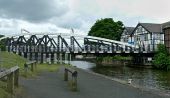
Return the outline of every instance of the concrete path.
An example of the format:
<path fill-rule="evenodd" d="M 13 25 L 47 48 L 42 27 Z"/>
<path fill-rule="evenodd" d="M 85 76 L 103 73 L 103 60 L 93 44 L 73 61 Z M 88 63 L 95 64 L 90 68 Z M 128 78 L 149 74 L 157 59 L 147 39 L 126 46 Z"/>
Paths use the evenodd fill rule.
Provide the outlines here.
<path fill-rule="evenodd" d="M 101 76 L 93 75 L 84 71 L 77 69 L 78 71 L 78 90 L 79 91 L 75 92 L 70 91 L 68 86 L 67 82 L 63 81 L 63 75 L 64 69 L 65 68 L 61 67 L 58 72 L 46 72 L 40 75 L 38 78 L 34 79 L 21 79 L 21 81 L 20 82 L 23 87 L 25 92 L 26 93 L 21 96 L 18 96 L 18 98 L 20 97 L 21 98 L 170 98 L 168 97 L 162 97 L 158 95 L 154 94 L 150 92 L 142 91 L 140 89 L 134 88 L 130 86 L 113 81 L 102 77 Z"/>

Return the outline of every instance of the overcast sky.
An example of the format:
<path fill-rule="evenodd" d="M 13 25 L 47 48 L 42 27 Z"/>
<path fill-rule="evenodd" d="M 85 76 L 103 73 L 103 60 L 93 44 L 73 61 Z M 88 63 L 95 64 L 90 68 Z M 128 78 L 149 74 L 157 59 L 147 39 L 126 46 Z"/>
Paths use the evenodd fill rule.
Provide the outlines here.
<path fill-rule="evenodd" d="M 124 26 L 136 26 L 137 22 L 156 23 L 161 23 L 165 22 L 170 21 L 170 0 L 0 0 L 0 34 L 15 34 L 20 33 L 21 29 L 25 29 L 32 32 L 60 32 L 69 33 L 71 28 L 74 28 L 76 33 L 85 34 L 87 34 L 90 29 L 90 27 L 94 24 L 97 19 L 106 18 L 112 18 L 116 21 L 120 20 L 121 21 L 126 25 Z"/>

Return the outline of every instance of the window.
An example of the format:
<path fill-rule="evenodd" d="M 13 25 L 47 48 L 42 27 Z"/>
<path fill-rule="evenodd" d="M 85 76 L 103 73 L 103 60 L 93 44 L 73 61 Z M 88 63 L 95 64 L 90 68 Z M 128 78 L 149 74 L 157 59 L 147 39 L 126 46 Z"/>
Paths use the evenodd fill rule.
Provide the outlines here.
<path fill-rule="evenodd" d="M 144 40 L 147 41 L 148 41 L 148 34 L 144 34 Z"/>

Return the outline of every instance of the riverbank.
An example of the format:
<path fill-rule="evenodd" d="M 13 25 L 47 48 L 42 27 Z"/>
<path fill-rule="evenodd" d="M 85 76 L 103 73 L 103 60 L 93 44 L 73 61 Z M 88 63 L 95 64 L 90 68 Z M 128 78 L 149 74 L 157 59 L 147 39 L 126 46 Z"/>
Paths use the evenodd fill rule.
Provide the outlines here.
<path fill-rule="evenodd" d="M 143 92 L 143 91 L 150 92 L 150 93 L 162 96 L 164 96 L 168 97 L 166 96 L 170 97 L 170 90 L 161 90 L 145 87 L 144 87 L 140 85 L 134 83 L 132 78 L 132 83 L 129 84 L 128 81 L 128 79 L 124 80 L 116 78 L 114 78 L 101 74 L 91 71 L 87 70 L 85 70 L 78 68 L 80 70 L 84 71 L 93 75 L 94 75 L 105 78 L 106 79 L 120 83 L 124 85 L 130 86 L 140 90 Z"/>
<path fill-rule="evenodd" d="M 78 67 L 79 68 L 90 71 L 104 75 L 112 78 L 124 81 L 127 81 L 128 79 L 132 79 L 132 83 L 136 85 L 138 85 L 142 87 L 150 89 L 154 89 L 158 91 L 169 92 L 170 90 L 170 72 L 159 70 L 152 69 L 144 67 L 137 67 L 121 66 L 103 67 L 96 67 L 97 65 L 98 64 L 86 61 L 74 61 L 73 65 Z"/>
<path fill-rule="evenodd" d="M 118 55 L 113 56 L 101 57 L 97 57 L 96 60 L 95 64 L 96 62 L 98 66 L 99 67 L 108 67 L 117 66 L 121 66 L 130 65 L 132 62 L 132 57 L 126 57 Z"/>
<path fill-rule="evenodd" d="M 104 77 L 99 75 L 95 75 L 95 74 L 88 71 L 88 72 L 84 70 L 78 68 L 74 68 L 78 71 L 78 90 L 77 92 L 73 92 L 68 89 L 68 84 L 65 82 L 63 80 L 64 67 L 62 65 L 57 72 L 49 72 L 43 73 L 37 78 L 39 79 L 26 79 L 28 80 L 23 79 L 20 81 L 22 85 L 25 89 L 24 91 L 26 92 L 25 95 L 19 97 L 22 98 L 69 98 L 67 97 L 74 98 L 169 98 L 169 96 L 159 95 L 148 91 L 142 90 L 138 88 L 133 87 L 129 85 L 123 84 Z"/>

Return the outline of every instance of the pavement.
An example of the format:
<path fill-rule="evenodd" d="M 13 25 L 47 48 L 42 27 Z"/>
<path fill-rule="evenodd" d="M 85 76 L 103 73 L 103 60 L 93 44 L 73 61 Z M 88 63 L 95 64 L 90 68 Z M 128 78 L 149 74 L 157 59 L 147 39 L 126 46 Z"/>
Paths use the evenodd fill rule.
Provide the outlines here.
<path fill-rule="evenodd" d="M 124 84 L 114 81 L 110 79 L 105 78 L 99 75 L 92 74 L 88 72 L 84 71 L 80 69 L 76 69 L 78 72 L 78 91 L 74 92 L 69 89 L 68 82 L 65 82 L 63 77 L 64 75 L 64 67 L 60 67 L 60 68 L 58 71 L 54 72 L 45 72 L 36 78 L 30 79 L 21 78 L 20 81 L 20 85 L 23 87 L 24 93 L 16 98 L 170 98 L 169 96 L 161 96 L 157 94 L 153 93 L 149 91 L 145 91 L 137 88 L 135 88 L 126 84 Z"/>

